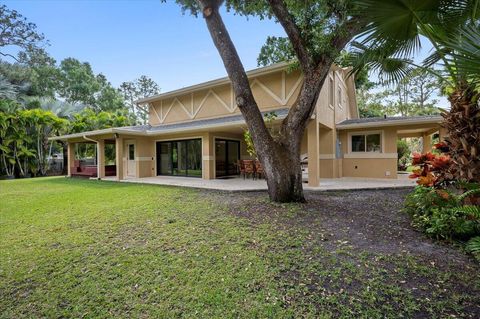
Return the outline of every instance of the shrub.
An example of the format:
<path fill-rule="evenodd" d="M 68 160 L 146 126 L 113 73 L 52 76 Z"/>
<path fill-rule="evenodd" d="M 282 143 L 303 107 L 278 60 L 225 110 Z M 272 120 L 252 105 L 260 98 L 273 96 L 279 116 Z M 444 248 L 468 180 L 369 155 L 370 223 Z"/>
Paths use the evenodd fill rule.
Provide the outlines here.
<path fill-rule="evenodd" d="M 443 190 L 437 190 L 432 187 L 417 186 L 412 193 L 409 194 L 406 198 L 404 206 L 404 211 L 411 215 L 412 219 L 412 225 L 425 231 L 430 228 L 433 224 L 434 215 L 439 217 L 439 210 L 449 209 L 455 207 L 454 197 L 447 191 Z"/>
<path fill-rule="evenodd" d="M 399 139 L 398 141 L 397 139 L 397 147 L 398 161 L 397 165 L 399 170 L 405 170 L 409 161 L 410 151 L 408 144 L 405 140 L 403 140 Z"/>
<path fill-rule="evenodd" d="M 416 153 L 413 154 L 412 164 L 421 167 L 418 169 L 414 170 L 409 177 L 417 179 L 417 184 L 429 187 L 443 188 L 455 182 L 454 177 L 455 168 L 452 164 L 451 158 L 447 155 L 443 154 L 436 154 L 429 152 L 424 154 Z M 435 145 L 437 150 L 441 150 L 443 146 L 443 142 Z"/>
<path fill-rule="evenodd" d="M 412 216 L 412 224 L 416 227 L 421 229 L 430 236 L 445 239 L 454 239 L 467 240 L 480 235 L 480 207 L 476 205 L 466 205 L 470 198 L 480 193 L 480 186 L 477 185 L 477 188 L 457 195 L 447 190 L 431 187 L 417 186 L 414 191 L 407 196 L 404 210 Z"/>
<path fill-rule="evenodd" d="M 480 236 L 476 236 L 469 240 L 466 246 L 467 251 L 468 251 L 474 255 L 479 261 L 480 259 Z"/>

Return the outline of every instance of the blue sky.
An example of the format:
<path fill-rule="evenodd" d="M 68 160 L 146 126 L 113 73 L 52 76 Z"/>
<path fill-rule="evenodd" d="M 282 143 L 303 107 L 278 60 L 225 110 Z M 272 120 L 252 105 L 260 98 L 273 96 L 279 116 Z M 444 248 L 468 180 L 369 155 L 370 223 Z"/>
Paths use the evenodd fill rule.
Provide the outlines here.
<path fill-rule="evenodd" d="M 58 61 L 68 57 L 74 57 L 82 61 L 88 61 L 96 73 L 104 73 L 114 86 L 118 86 L 121 82 L 132 80 L 144 74 L 149 76 L 157 82 L 163 92 L 223 76 L 227 74 L 209 35 L 204 20 L 187 14 L 183 15 L 179 6 L 170 0 L 165 3 L 155 0 L 127 1 L 82 1 L 78 0 L 62 1 L 27 1 L 17 0 L 15 1 L 2 1 L 11 9 L 15 9 L 32 22 L 36 23 L 39 31 L 43 32 L 52 45 L 46 50 Z M 224 19 L 241 57 L 247 69 L 255 68 L 257 56 L 262 45 L 268 35 L 284 35 L 282 28 L 272 21 L 265 21 L 226 14 Z"/>
<path fill-rule="evenodd" d="M 225 76 L 225 69 L 208 33 L 205 23 L 202 18 L 196 18 L 188 14 L 183 15 L 179 6 L 172 0 L 162 3 L 158 0 L 99 0 L 95 1 L 77 0 L 17 0 L 3 2 L 11 9 L 16 9 L 31 22 L 36 23 L 39 31 L 44 33 L 51 45 L 47 50 L 58 62 L 67 57 L 73 57 L 90 63 L 96 73 L 103 73 L 114 86 L 118 87 L 122 82 L 133 80 L 141 75 L 147 75 L 155 80 L 163 92 Z M 224 13 L 225 22 L 247 71 L 257 66 L 256 59 L 261 47 L 268 35 L 283 36 L 284 32 L 281 26 L 269 20 L 250 19 L 229 13 Z M 426 55 L 431 46 L 424 42 L 421 57 Z M 440 106 L 447 106 L 446 99 L 440 98 Z"/>

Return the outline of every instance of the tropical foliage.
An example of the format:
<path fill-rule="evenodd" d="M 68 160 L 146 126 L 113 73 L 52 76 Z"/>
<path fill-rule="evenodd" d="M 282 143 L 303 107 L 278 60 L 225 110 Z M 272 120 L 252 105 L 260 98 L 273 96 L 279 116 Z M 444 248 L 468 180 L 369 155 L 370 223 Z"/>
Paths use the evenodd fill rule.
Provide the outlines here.
<path fill-rule="evenodd" d="M 405 203 L 405 211 L 412 216 L 413 225 L 423 230 L 427 234 L 436 238 L 447 240 L 459 240 L 466 243 L 466 249 L 472 253 L 477 257 L 480 257 L 480 247 L 479 243 L 480 233 L 480 206 L 471 203 L 471 198 L 474 198 L 480 194 L 480 189 L 477 184 L 475 189 L 466 191 L 459 196 L 449 189 L 440 189 L 433 187 L 417 186 L 413 192 L 407 196 Z"/>
<path fill-rule="evenodd" d="M 460 166 L 455 163 L 449 155 L 449 144 L 442 142 L 435 144 L 436 153 L 429 152 L 425 154 L 413 153 L 412 164 L 418 166 L 409 177 L 417 179 L 417 186 L 414 192 L 408 195 L 405 204 L 405 209 L 412 217 L 414 225 L 422 229 L 428 234 L 436 237 L 450 240 L 459 239 L 467 242 L 466 249 L 480 258 L 479 238 L 480 234 L 480 184 L 468 182 L 463 178 L 463 173 Z"/>
<path fill-rule="evenodd" d="M 160 88 L 157 83 L 150 78 L 144 75 L 135 80 L 127 82 L 123 82 L 120 86 L 119 90 L 123 97 L 126 105 L 130 110 L 133 115 L 134 113 L 136 117 L 141 124 L 147 124 L 148 120 L 148 108 L 136 104 L 136 101 L 141 99 L 155 95 L 160 93 Z"/>
<path fill-rule="evenodd" d="M 127 101 L 123 91 L 114 87 L 102 73 L 95 74 L 90 64 L 71 57 L 58 62 L 44 49 L 49 45 L 43 34 L 39 33 L 36 26 L 16 11 L 1 5 L 0 10 L 0 54 L 3 58 L 0 62 L 0 175 L 14 176 L 47 175 L 48 159 L 52 153 L 65 152 L 65 145 L 61 142 L 48 142 L 48 136 L 62 133 L 66 134 L 112 127 L 135 125 L 139 121 L 138 112 L 129 111 L 135 100 Z M 149 88 L 154 87 L 158 93 L 158 85 L 152 80 L 143 76 L 136 82 L 141 83 L 139 91 L 143 94 L 150 94 Z M 3 50 L 12 46 L 16 50 Z M 18 51 L 17 55 L 6 53 Z M 142 116 L 141 121 L 146 120 Z"/>
<path fill-rule="evenodd" d="M 49 136 L 65 130 L 68 121 L 59 118 L 50 112 L 39 109 L 31 110 L 18 110 L 13 113 L 8 113 L 0 112 L 0 153 L 1 163 L 0 167 L 6 175 L 13 176 L 17 168 L 20 176 L 27 177 L 30 173 L 35 174 L 45 175 L 47 171 L 48 167 L 47 157 L 51 148 L 48 139 Z"/>
<path fill-rule="evenodd" d="M 403 139 L 399 139 L 398 141 L 397 139 L 397 156 L 398 160 L 397 165 L 399 170 L 402 171 L 406 170 L 407 164 L 409 163 L 410 159 L 410 148 L 408 143 Z"/>

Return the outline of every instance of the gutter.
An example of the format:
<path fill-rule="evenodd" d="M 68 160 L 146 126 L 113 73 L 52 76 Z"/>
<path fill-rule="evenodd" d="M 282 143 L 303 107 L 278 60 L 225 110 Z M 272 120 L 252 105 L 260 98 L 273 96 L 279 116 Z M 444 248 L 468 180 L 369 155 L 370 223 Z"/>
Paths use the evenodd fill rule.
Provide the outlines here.
<path fill-rule="evenodd" d="M 116 128 L 108 128 L 110 129 L 106 129 L 86 132 L 59 136 L 49 137 L 48 139 L 49 141 L 60 140 L 64 140 L 74 138 L 83 138 L 87 140 L 86 136 L 91 135 L 98 135 L 113 134 L 115 133 L 131 135 L 144 136 L 146 135 L 146 130 L 141 131 L 135 130 L 133 130 L 129 131 L 128 129 Z"/>
<path fill-rule="evenodd" d="M 382 127 L 386 127 L 404 125 L 410 125 L 433 124 L 440 124 L 444 121 L 442 117 L 437 117 L 433 118 L 417 120 L 408 119 L 402 120 L 394 120 L 382 122 L 383 121 L 375 122 L 360 123 L 344 124 L 337 124 L 336 127 L 339 130 L 354 129 L 361 128 Z"/>
<path fill-rule="evenodd" d="M 85 140 L 90 141 L 97 143 L 98 143 L 98 140 L 94 140 L 90 138 L 89 138 L 85 135 L 82 136 Z"/>

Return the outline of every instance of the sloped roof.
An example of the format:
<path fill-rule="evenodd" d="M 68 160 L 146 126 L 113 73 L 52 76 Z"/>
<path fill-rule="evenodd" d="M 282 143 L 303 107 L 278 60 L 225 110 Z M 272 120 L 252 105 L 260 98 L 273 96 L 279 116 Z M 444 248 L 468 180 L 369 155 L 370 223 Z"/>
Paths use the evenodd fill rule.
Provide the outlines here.
<path fill-rule="evenodd" d="M 443 119 L 440 115 L 428 115 L 424 116 L 415 116 L 381 117 L 363 118 L 351 119 L 345 120 L 337 124 L 337 128 L 340 129 L 357 128 L 379 126 L 391 126 L 408 124 L 412 125 L 417 124 L 442 123 Z"/>
<path fill-rule="evenodd" d="M 155 135 L 165 133 L 182 132 L 219 127 L 246 124 L 242 114 L 237 114 L 228 116 L 210 119 L 196 120 L 185 122 L 169 124 L 162 124 L 153 126 L 149 125 L 143 125 L 111 128 L 105 129 L 72 134 L 48 138 L 51 140 L 64 140 L 74 138 L 80 138 L 88 136 L 119 133 L 120 134 L 141 135 L 145 136 L 150 135 Z M 262 115 L 273 112 L 277 115 L 277 119 L 282 119 L 286 117 L 289 111 L 289 107 L 265 112 L 262 112 Z"/>

